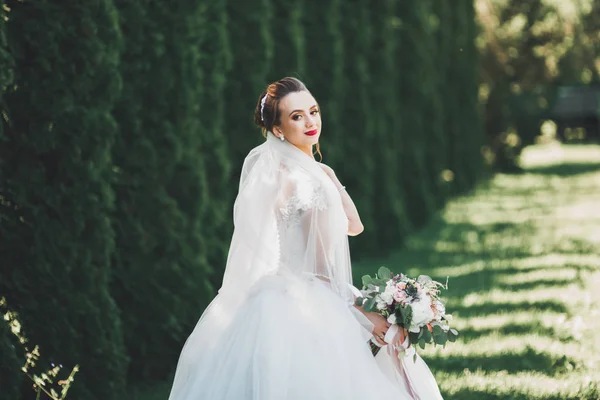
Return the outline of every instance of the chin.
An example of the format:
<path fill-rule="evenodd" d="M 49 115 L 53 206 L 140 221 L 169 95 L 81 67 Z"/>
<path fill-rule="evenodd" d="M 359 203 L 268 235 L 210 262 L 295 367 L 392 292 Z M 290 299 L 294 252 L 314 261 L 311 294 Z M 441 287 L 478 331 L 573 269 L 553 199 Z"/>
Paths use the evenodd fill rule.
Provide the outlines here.
<path fill-rule="evenodd" d="M 310 137 L 311 136 L 305 136 L 306 140 L 306 142 L 311 144 L 314 145 L 318 143 L 320 137 L 320 133 L 319 133 L 314 136 Z"/>

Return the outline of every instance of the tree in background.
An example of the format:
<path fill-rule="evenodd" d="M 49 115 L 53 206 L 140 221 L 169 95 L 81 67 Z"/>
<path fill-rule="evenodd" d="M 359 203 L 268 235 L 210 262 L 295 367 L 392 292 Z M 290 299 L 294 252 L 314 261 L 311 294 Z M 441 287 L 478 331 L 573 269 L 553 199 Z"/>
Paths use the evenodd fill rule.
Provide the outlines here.
<path fill-rule="evenodd" d="M 113 150 L 116 209 L 112 219 L 116 235 L 116 252 L 113 258 L 113 275 L 111 289 L 121 311 L 127 352 L 131 358 L 130 375 L 133 379 L 153 380 L 166 377 L 176 363 L 182 344 L 213 294 L 213 290 L 209 283 L 210 268 L 207 261 L 207 247 L 213 227 L 206 215 L 212 212 L 209 195 L 217 202 L 220 194 L 208 192 L 208 179 L 216 179 L 219 172 L 207 171 L 208 161 L 218 149 L 213 148 L 207 129 L 215 115 L 201 108 L 211 98 L 210 85 L 205 85 L 202 46 L 209 37 L 207 7 L 193 0 L 170 6 L 143 0 L 120 0 L 116 2 L 125 41 L 121 71 L 124 83 L 120 101 L 113 109 L 120 129 Z"/>
<path fill-rule="evenodd" d="M 11 400 L 19 397 L 19 389 L 23 376 L 20 370 L 23 361 L 18 353 L 15 343 L 15 338 L 10 329 L 3 319 L 3 314 L 0 310 L 0 361 L 0 387 L 4 389 L 0 393 L 0 400 Z M 4 139 L 4 125 L 5 119 L 3 115 L 6 109 L 3 97 L 4 93 L 8 90 L 13 81 L 12 75 L 14 66 L 9 50 L 6 35 L 6 23 L 8 19 L 8 14 L 3 0 L 0 6 L 0 122 L 0 138 Z M 0 186 L 0 221 L 3 221 L 5 208 L 10 207 L 5 196 L 2 186 Z M 4 276 L 7 272 L 3 267 L 0 271 L 0 276 Z M 4 157 L 0 154 L 0 172 Z M 0 149 L 5 149 L 0 143 Z"/>
<path fill-rule="evenodd" d="M 592 7 L 592 0 L 565 2 L 542 0 L 521 1 L 477 0 L 477 17 L 481 30 L 478 41 L 482 62 L 482 80 L 480 88 L 480 97 L 483 108 L 485 129 L 491 151 L 489 159 L 498 168 L 506 170 L 515 169 L 519 154 L 524 144 L 532 143 L 539 132 L 539 126 L 552 107 L 556 96 L 555 84 L 588 83 L 597 78 L 600 67 L 594 47 L 598 42 L 597 8 Z"/>
<path fill-rule="evenodd" d="M 111 112 L 119 95 L 121 82 L 118 69 L 121 38 L 115 9 L 111 0 L 98 0 L 57 5 L 53 2 L 41 0 L 36 2 L 6 1 L 6 46 L 13 60 L 14 82 L 2 96 L 2 129 L 0 141 L 0 237 L 0 292 L 21 318 L 31 343 L 39 345 L 46 365 L 52 362 L 63 364 L 67 370 L 78 363 L 82 367 L 72 396 L 83 399 L 115 398 L 124 389 L 127 358 L 124 351 L 119 313 L 109 292 L 110 259 L 115 249 L 111 218 L 113 206 L 111 147 L 118 129 Z"/>

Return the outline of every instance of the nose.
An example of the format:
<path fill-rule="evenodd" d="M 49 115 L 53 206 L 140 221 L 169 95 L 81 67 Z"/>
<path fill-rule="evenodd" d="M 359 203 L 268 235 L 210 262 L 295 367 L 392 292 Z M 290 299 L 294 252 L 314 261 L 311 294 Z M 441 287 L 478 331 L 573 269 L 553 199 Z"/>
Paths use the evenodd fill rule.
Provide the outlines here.
<path fill-rule="evenodd" d="M 309 114 L 308 115 L 306 119 L 305 118 L 306 123 L 306 127 L 309 128 L 315 125 L 315 117 Z"/>

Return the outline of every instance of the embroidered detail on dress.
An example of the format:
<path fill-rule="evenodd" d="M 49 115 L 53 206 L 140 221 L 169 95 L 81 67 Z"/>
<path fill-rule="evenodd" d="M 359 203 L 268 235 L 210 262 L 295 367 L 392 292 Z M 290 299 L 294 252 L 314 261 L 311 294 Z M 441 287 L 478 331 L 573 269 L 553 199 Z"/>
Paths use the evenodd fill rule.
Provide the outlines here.
<path fill-rule="evenodd" d="M 293 183 L 294 189 L 284 206 L 279 209 L 283 221 L 290 223 L 299 223 L 303 212 L 312 209 L 320 210 L 321 211 L 327 209 L 328 205 L 326 196 L 320 182 L 316 181 L 306 173 L 300 170 L 295 170 L 290 172 L 288 177 Z"/>

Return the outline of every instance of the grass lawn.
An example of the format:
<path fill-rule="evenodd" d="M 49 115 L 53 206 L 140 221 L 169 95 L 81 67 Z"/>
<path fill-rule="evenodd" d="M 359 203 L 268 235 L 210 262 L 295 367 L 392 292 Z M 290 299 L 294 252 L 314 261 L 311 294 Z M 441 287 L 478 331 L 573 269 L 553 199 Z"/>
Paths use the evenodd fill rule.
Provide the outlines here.
<path fill-rule="evenodd" d="M 355 275 L 372 272 L 380 265 L 415 276 L 423 272 L 443 282 L 449 276 L 449 289 L 446 293 L 447 309 L 455 316 L 454 325 L 463 334 L 458 342 L 445 347 L 421 352 L 437 378 L 445 399 L 600 399 L 600 250 L 600 147 L 546 145 L 527 148 L 521 162 L 527 173 L 515 175 L 500 174 L 470 195 L 453 200 L 428 227 L 412 237 L 404 250 L 384 260 L 364 262 L 355 266 Z"/>
<path fill-rule="evenodd" d="M 414 276 L 422 272 L 442 281 L 449 277 L 449 289 L 445 294 L 448 311 L 455 316 L 454 325 L 461 333 L 460 340 L 445 347 L 420 352 L 436 376 L 445 398 L 454 400 L 519 399 L 600 399 L 600 250 L 600 146 L 545 145 L 527 148 L 521 161 L 526 173 L 514 175 L 498 175 L 469 195 L 453 200 L 426 228 L 410 238 L 403 250 L 384 259 L 363 261 L 354 266 L 356 283 L 364 273 L 374 273 L 380 265 Z M 170 382 L 148 388 L 139 388 L 128 395 L 129 400 L 167 399 Z"/>

